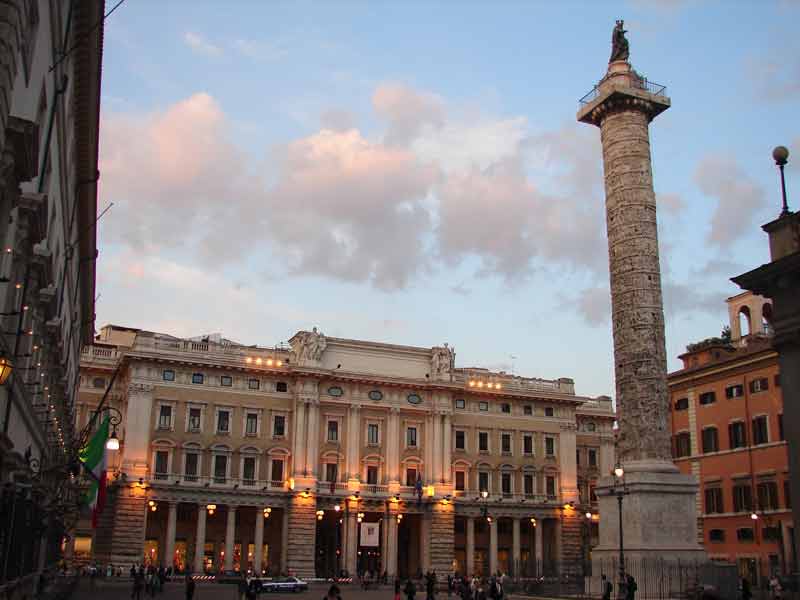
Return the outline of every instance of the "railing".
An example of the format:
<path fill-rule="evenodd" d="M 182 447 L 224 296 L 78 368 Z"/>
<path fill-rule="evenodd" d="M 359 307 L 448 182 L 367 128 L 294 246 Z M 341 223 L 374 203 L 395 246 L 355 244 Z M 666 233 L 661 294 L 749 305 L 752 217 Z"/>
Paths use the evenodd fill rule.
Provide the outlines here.
<path fill-rule="evenodd" d="M 348 487 L 347 483 L 342 482 L 317 481 L 317 492 L 320 493 L 334 494 L 338 491 L 347 491 Z"/>
<path fill-rule="evenodd" d="M 641 78 L 631 77 L 631 87 L 643 90 L 657 96 L 666 96 L 666 86 L 651 82 L 646 78 Z M 597 99 L 600 93 L 600 85 L 598 84 L 593 87 L 586 95 L 579 100 L 579 104 L 584 105 L 588 104 Z"/>
<path fill-rule="evenodd" d="M 108 359 L 115 360 L 119 357 L 120 353 L 116 348 L 112 348 L 90 345 L 88 346 L 84 346 L 81 351 L 81 356 L 83 360 L 98 359 Z"/>
<path fill-rule="evenodd" d="M 205 475 L 174 473 L 153 473 L 152 478 L 153 482 L 168 482 L 169 485 L 184 485 L 194 487 L 210 487 L 231 489 L 239 486 L 254 489 L 258 488 L 264 491 L 268 489 L 275 490 L 286 490 L 286 483 L 281 480 L 262 480 L 249 477 L 234 477 L 211 475 L 212 476 Z"/>

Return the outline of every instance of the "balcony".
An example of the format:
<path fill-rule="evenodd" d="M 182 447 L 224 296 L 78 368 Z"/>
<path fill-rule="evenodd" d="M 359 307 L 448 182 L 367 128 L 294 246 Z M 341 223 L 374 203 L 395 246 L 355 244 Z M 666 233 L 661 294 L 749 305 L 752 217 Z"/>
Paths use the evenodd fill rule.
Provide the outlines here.
<path fill-rule="evenodd" d="M 632 87 L 645 91 L 656 96 L 666 97 L 666 86 L 661 85 L 650 81 L 646 78 L 640 78 L 632 77 L 630 79 Z M 598 98 L 600 94 L 600 84 L 598 84 L 583 97 L 579 100 L 579 104 L 582 106 L 589 104 Z"/>

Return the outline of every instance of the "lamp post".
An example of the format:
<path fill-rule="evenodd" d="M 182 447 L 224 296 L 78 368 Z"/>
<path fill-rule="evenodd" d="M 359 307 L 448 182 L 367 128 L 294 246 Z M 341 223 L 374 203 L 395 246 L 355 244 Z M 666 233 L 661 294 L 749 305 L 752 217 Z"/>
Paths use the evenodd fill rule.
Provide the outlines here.
<path fill-rule="evenodd" d="M 789 214 L 786 191 L 784 171 L 784 168 L 788 161 L 789 153 L 788 149 L 783 146 L 777 146 L 773 151 L 772 155 L 780 172 L 782 196 L 782 210 L 780 216 L 784 216 Z"/>
<path fill-rule="evenodd" d="M 622 599 L 625 595 L 624 591 L 626 587 L 624 551 L 623 524 L 623 498 L 628 492 L 624 479 L 624 470 L 620 463 L 617 463 L 614 469 L 614 477 L 613 492 L 617 498 L 618 506 L 619 530 L 619 574 L 618 597 Z"/>

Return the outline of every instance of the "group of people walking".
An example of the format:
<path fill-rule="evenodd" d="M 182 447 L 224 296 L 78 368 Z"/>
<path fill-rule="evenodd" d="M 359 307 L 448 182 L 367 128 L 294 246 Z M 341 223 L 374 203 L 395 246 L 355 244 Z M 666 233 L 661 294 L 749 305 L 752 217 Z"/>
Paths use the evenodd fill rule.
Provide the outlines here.
<path fill-rule="evenodd" d="M 151 597 L 155 597 L 156 593 L 161 593 L 165 583 L 171 575 L 171 569 L 170 572 L 162 566 L 158 568 L 152 565 L 147 567 L 132 565 L 130 569 L 130 576 L 132 580 L 132 591 L 131 598 L 134 600 L 140 600 L 143 591 Z"/>
<path fill-rule="evenodd" d="M 447 575 L 447 593 L 450 598 L 454 593 L 463 600 L 502 600 L 504 596 L 504 584 L 505 576 L 499 573 L 486 579 L 475 576 L 471 579 L 457 575 Z M 407 600 L 416 600 L 417 587 L 414 581 L 408 578 L 404 586 L 398 578 L 395 582 L 395 600 L 401 600 L 401 591 L 405 596 Z M 437 589 L 437 576 L 435 571 L 429 571 L 423 577 L 426 600 L 435 600 Z"/>

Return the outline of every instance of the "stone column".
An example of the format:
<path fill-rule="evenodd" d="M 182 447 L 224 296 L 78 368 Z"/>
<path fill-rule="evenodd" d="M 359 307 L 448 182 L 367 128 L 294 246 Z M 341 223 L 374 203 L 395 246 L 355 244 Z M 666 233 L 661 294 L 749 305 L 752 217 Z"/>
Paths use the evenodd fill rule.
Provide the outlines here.
<path fill-rule="evenodd" d="M 443 469 L 443 481 L 447 483 L 451 482 L 453 478 L 451 464 L 452 466 L 452 435 L 451 414 L 445 414 L 443 418 L 443 444 L 444 448 Z"/>
<path fill-rule="evenodd" d="M 424 448 L 424 471 L 423 484 L 436 482 L 434 470 L 434 444 L 433 433 L 434 419 L 433 415 L 427 415 L 424 422 L 423 440 Z"/>
<path fill-rule="evenodd" d="M 236 506 L 228 506 L 227 515 L 227 521 L 225 543 L 225 553 L 224 566 L 225 570 L 233 570 L 233 560 L 235 536 L 236 514 Z"/>
<path fill-rule="evenodd" d="M 307 404 L 308 430 L 308 437 L 306 441 L 307 448 L 306 465 L 305 469 L 308 475 L 312 477 L 317 477 L 319 461 L 318 453 L 319 441 L 319 406 L 318 402 L 311 402 Z"/>
<path fill-rule="evenodd" d="M 493 518 L 489 526 L 490 534 L 489 565 L 490 575 L 494 575 L 498 569 L 498 541 L 497 522 L 497 518 Z"/>
<path fill-rule="evenodd" d="M 536 574 L 541 574 L 544 556 L 543 543 L 543 522 L 541 519 L 537 519 L 536 527 L 534 527 L 535 549 L 535 556 L 537 568 L 536 569 Z"/>
<path fill-rule="evenodd" d="M 163 563 L 165 567 L 173 566 L 174 558 L 176 532 L 177 516 L 177 502 L 168 502 L 168 514 L 165 549 Z"/>
<path fill-rule="evenodd" d="M 521 553 L 520 530 L 520 518 L 513 518 L 512 531 L 512 561 L 513 577 L 520 577 Z"/>
<path fill-rule="evenodd" d="M 197 524 L 195 540 L 195 552 L 194 569 L 195 573 L 203 573 L 204 569 L 205 546 L 206 524 L 206 512 L 205 505 L 200 504 L 198 507 Z"/>
<path fill-rule="evenodd" d="M 474 574 L 475 537 L 474 524 L 474 517 L 466 517 L 466 545 L 465 568 L 465 576 L 470 577 Z"/>
<path fill-rule="evenodd" d="M 351 507 L 346 516 L 345 523 L 347 531 L 345 555 L 345 567 L 351 576 L 355 575 L 357 567 L 358 535 L 357 508 Z M 353 505 L 358 504 L 354 502 Z"/>
<path fill-rule="evenodd" d="M 293 467 L 292 471 L 295 477 L 303 476 L 306 467 L 305 456 L 305 451 L 307 443 L 307 437 L 305 431 L 306 424 L 305 421 L 305 403 L 303 399 L 298 399 L 295 401 L 294 418 L 293 461 Z"/>
<path fill-rule="evenodd" d="M 263 551 L 264 517 L 260 508 L 256 506 L 255 515 L 254 550 L 253 559 L 253 568 L 255 576 L 260 576 L 262 571 Z"/>
<path fill-rule="evenodd" d="M 390 513 L 388 521 L 388 536 L 387 559 L 387 574 L 390 578 L 397 575 L 398 542 L 397 537 L 397 532 L 398 526 L 396 514 Z"/>
<path fill-rule="evenodd" d="M 560 428 L 559 443 L 559 457 L 560 479 L 559 489 L 562 503 L 571 502 L 578 502 L 579 498 L 577 483 L 576 448 L 576 423 L 562 423 Z"/>
<path fill-rule="evenodd" d="M 421 568 L 424 574 L 430 569 L 430 517 L 428 513 L 422 513 L 420 516 L 420 534 L 419 539 L 420 547 L 419 552 Z"/>
<path fill-rule="evenodd" d="M 399 410 L 395 407 L 390 407 L 388 416 L 387 447 L 387 473 L 389 483 L 398 483 L 401 479 L 399 454 L 401 445 L 400 434 L 400 427 Z"/>
<path fill-rule="evenodd" d="M 433 469 L 431 475 L 430 483 L 437 484 L 443 481 L 442 467 L 443 453 L 443 447 L 442 416 L 437 412 L 432 415 L 431 421 L 433 426 Z"/>
<path fill-rule="evenodd" d="M 282 573 L 288 573 L 289 566 L 288 562 L 289 530 L 289 508 L 284 506 L 283 511 L 281 535 L 281 549 L 280 568 Z"/>

